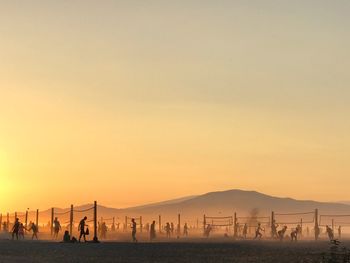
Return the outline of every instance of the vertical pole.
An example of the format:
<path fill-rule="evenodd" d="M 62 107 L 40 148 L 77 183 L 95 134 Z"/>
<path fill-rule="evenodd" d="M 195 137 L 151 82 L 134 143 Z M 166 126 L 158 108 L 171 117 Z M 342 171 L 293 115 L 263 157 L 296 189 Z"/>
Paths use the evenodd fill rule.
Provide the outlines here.
<path fill-rule="evenodd" d="M 72 239 L 72 235 L 73 233 L 72 234 L 73 230 L 73 205 L 71 205 L 70 214 L 70 235 Z"/>
<path fill-rule="evenodd" d="M 300 234 L 302 238 L 303 234 L 303 220 L 301 217 L 300 225 L 301 223 L 300 227 L 301 227 L 300 231 L 301 229 L 301 233 Z"/>
<path fill-rule="evenodd" d="M 234 216 L 234 237 L 237 238 L 237 231 L 238 233 L 237 229 L 238 231 L 237 226 L 237 214 L 235 211 Z"/>
<path fill-rule="evenodd" d="M 7 214 L 7 232 L 11 231 L 10 230 L 9 223 L 10 225 L 10 216 L 8 212 Z"/>
<path fill-rule="evenodd" d="M 142 216 L 140 216 L 140 231 L 142 234 L 143 229 Z"/>
<path fill-rule="evenodd" d="M 196 228 L 199 229 L 199 219 L 197 217 Z"/>
<path fill-rule="evenodd" d="M 51 211 L 51 219 L 50 228 L 51 236 L 53 236 L 53 229 L 54 215 L 54 209 L 52 206 Z"/>
<path fill-rule="evenodd" d="M 94 236 L 93 240 L 94 242 L 98 242 L 97 231 L 97 201 L 94 201 Z"/>
<path fill-rule="evenodd" d="M 125 216 L 125 225 L 124 230 L 126 233 L 128 226 L 127 227 L 128 222 L 128 218 L 129 217 Z"/>
<path fill-rule="evenodd" d="M 39 209 L 37 209 L 36 212 L 36 225 L 38 229 L 39 227 Z"/>
<path fill-rule="evenodd" d="M 332 230 L 334 233 L 334 219 L 332 219 Z"/>
<path fill-rule="evenodd" d="M 162 231 L 162 225 L 160 224 L 162 224 L 161 220 L 161 216 L 160 214 L 158 219 L 160 220 L 158 220 L 159 222 L 158 221 L 159 233 L 163 232 Z"/>
<path fill-rule="evenodd" d="M 275 234 L 273 230 L 272 232 L 273 229 L 275 229 L 275 215 L 273 210 L 271 213 L 271 215 L 271 237 L 274 238 L 274 236 L 276 233 Z"/>
<path fill-rule="evenodd" d="M 180 237 L 181 231 L 181 216 L 179 212 L 178 216 L 178 220 L 177 233 L 178 239 Z"/>
<path fill-rule="evenodd" d="M 0 232 L 2 229 L 2 212 L 0 215 Z"/>
<path fill-rule="evenodd" d="M 114 232 L 116 228 L 115 227 L 115 217 L 113 217 L 112 221 L 113 219 L 113 226 Z"/>
<path fill-rule="evenodd" d="M 28 210 L 26 210 L 25 219 L 25 232 L 27 232 L 28 220 Z"/>
<path fill-rule="evenodd" d="M 315 236 L 315 240 L 318 240 L 319 234 L 318 218 L 318 209 L 315 209 L 315 224 L 314 228 Z"/>
<path fill-rule="evenodd" d="M 206 217 L 204 213 L 203 220 L 203 229 L 205 232 L 206 224 Z"/>

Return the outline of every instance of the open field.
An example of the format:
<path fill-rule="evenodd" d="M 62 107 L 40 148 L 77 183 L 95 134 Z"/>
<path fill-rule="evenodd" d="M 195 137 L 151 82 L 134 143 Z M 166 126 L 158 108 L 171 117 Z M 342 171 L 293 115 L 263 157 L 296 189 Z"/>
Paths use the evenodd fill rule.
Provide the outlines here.
<path fill-rule="evenodd" d="M 22 241 L 0 240 L 0 262 L 75 262 L 178 262 L 278 262 L 321 262 L 321 254 L 329 251 L 330 244 L 326 241 L 315 242 L 309 241 L 304 241 L 296 243 L 287 242 L 263 241 L 238 241 L 218 239 L 196 239 L 198 240 L 177 241 L 171 242 L 145 243 L 107 242 L 98 244 L 88 243 L 66 244 L 47 241 Z M 343 244 L 349 247 L 350 241 Z"/>

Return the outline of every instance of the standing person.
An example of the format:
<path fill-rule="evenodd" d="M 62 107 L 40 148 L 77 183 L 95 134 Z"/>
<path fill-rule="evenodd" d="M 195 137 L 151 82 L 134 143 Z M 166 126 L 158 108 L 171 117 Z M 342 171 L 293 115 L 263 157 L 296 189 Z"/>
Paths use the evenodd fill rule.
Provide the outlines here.
<path fill-rule="evenodd" d="M 243 229 L 243 238 L 246 239 L 247 238 L 248 228 L 247 222 L 246 224 L 245 222 Z"/>
<path fill-rule="evenodd" d="M 278 235 L 277 233 L 278 223 L 277 225 L 274 219 L 273 222 L 271 226 L 271 237 L 274 238 L 276 237 L 277 239 Z"/>
<path fill-rule="evenodd" d="M 170 238 L 171 234 L 171 227 L 169 223 L 170 222 L 167 222 L 165 228 L 167 238 Z"/>
<path fill-rule="evenodd" d="M 297 237 L 300 232 L 298 228 L 298 227 L 295 229 L 293 229 L 290 235 L 291 235 L 291 240 L 293 243 L 293 241 L 297 242 Z"/>
<path fill-rule="evenodd" d="M 134 218 L 132 218 L 131 222 L 132 222 L 131 226 L 132 230 L 132 239 L 134 243 L 135 241 L 135 243 L 139 241 L 136 239 L 136 235 L 137 225 Z"/>
<path fill-rule="evenodd" d="M 57 217 L 56 216 L 53 223 L 54 233 L 54 238 L 57 239 L 58 237 L 59 231 L 61 230 L 61 226 L 59 221 Z"/>
<path fill-rule="evenodd" d="M 35 223 L 31 223 L 30 228 L 29 227 L 28 231 L 32 231 L 33 232 L 32 237 L 32 241 L 34 238 L 35 237 L 38 241 L 38 235 L 37 237 L 38 229 L 38 228 L 36 224 Z"/>
<path fill-rule="evenodd" d="M 83 237 L 85 242 L 86 242 L 86 237 L 85 226 L 88 226 L 85 223 L 87 219 L 86 215 L 80 222 L 78 227 L 78 231 L 80 231 L 79 242 L 81 242 L 81 237 Z"/>
<path fill-rule="evenodd" d="M 155 225 L 156 224 L 155 221 L 153 221 L 150 227 L 150 239 L 151 241 L 156 238 L 156 234 Z"/>
<path fill-rule="evenodd" d="M 12 241 L 14 238 L 15 235 L 17 240 L 18 240 L 18 236 L 20 224 L 18 217 L 17 219 L 16 217 L 15 222 L 12 228 Z"/>
<path fill-rule="evenodd" d="M 255 238 L 253 239 L 257 239 L 257 238 L 261 239 L 262 237 L 262 233 L 260 232 L 264 230 L 263 229 L 261 226 L 261 223 L 258 223 L 258 226 L 257 226 L 255 234 Z"/>
<path fill-rule="evenodd" d="M 327 225 L 326 227 L 326 231 L 328 235 L 330 241 L 334 240 L 334 234 L 332 229 Z"/>
<path fill-rule="evenodd" d="M 18 234 L 19 238 L 25 239 L 24 238 L 24 231 L 25 227 L 24 227 L 23 223 L 20 223 L 18 231 Z"/>
<path fill-rule="evenodd" d="M 184 228 L 184 233 L 183 231 L 184 235 L 185 236 L 187 237 L 188 235 L 188 227 L 187 223 L 185 223 Z"/>
<path fill-rule="evenodd" d="M 175 234 L 174 233 L 174 224 L 175 223 L 171 222 L 171 235 Z"/>
<path fill-rule="evenodd" d="M 283 242 L 285 231 L 286 233 L 287 227 L 287 226 L 284 226 L 281 231 L 280 229 L 278 232 L 278 236 L 281 242 L 282 240 Z"/>

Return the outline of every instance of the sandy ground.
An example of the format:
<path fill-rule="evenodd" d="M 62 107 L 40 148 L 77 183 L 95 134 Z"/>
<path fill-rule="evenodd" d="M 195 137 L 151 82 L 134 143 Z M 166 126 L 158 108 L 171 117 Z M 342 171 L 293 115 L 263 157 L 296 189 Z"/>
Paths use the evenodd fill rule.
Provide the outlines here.
<path fill-rule="evenodd" d="M 231 239 L 224 240 L 222 239 L 201 239 L 181 241 L 182 240 L 174 240 L 174 242 L 160 242 L 156 243 L 142 242 L 136 244 L 124 242 L 105 242 L 98 244 L 89 243 L 71 244 L 66 244 L 49 241 L 15 241 L 2 239 L 0 242 L 0 262 L 72 262 L 76 263 L 81 262 L 181 262 L 201 263 L 206 262 L 306 262 L 321 262 L 323 252 L 329 251 L 330 244 L 326 241 L 315 242 L 311 241 L 302 241 L 297 243 L 285 242 L 281 243 L 276 241 L 235 241 Z M 350 241 L 343 244 L 349 247 Z"/>

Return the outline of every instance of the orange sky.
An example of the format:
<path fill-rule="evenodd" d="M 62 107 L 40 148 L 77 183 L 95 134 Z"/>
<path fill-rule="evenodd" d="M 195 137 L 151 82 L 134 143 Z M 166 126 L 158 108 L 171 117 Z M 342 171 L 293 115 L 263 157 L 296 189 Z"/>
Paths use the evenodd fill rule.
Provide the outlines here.
<path fill-rule="evenodd" d="M 0 12 L 0 176 L 0 211 L 50 207 L 91 202 L 95 199 L 104 204 L 118 207 L 145 203 L 211 191 L 237 188 L 260 191 L 272 195 L 332 201 L 350 199 L 348 192 L 350 165 L 348 161 L 350 141 L 348 70 L 350 63 L 348 1 L 339 1 L 337 7 L 326 1 L 278 1 L 251 2 L 241 1 L 200 1 L 191 0 L 177 3 L 126 1 L 32 1 L 27 3 L 3 0 Z"/>

